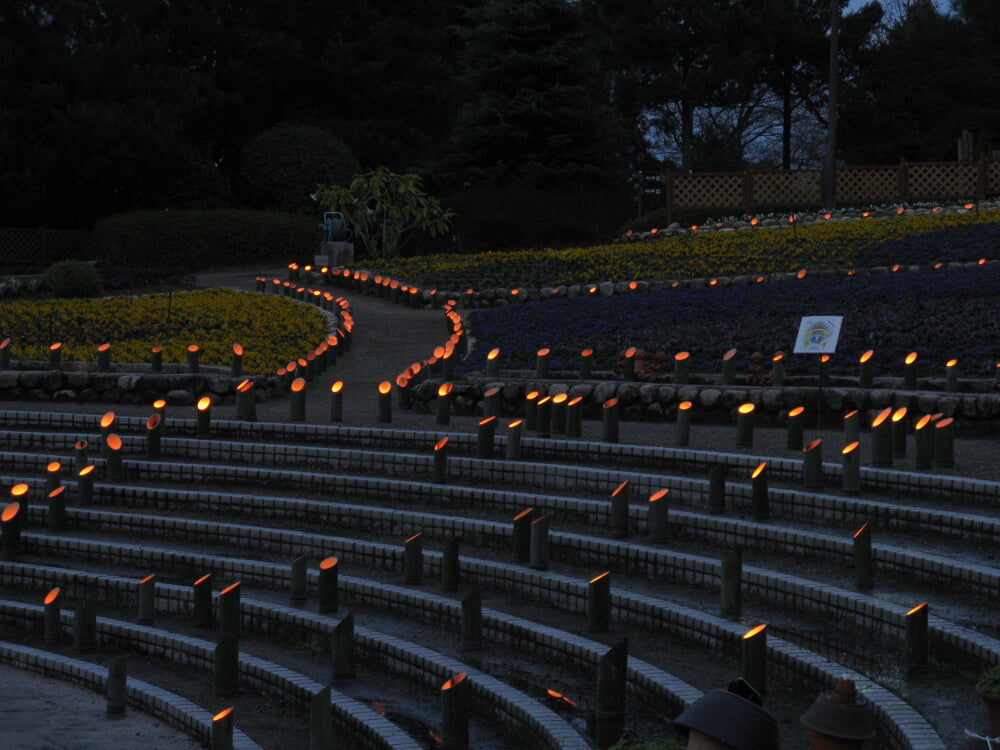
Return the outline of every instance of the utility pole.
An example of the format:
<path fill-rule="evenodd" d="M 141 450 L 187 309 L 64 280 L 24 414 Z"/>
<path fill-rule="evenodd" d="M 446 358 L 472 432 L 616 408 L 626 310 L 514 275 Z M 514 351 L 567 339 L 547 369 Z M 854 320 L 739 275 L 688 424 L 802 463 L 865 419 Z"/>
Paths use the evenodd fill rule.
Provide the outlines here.
<path fill-rule="evenodd" d="M 827 143 L 822 176 L 822 197 L 824 208 L 831 211 L 835 206 L 836 198 L 836 161 L 839 85 L 839 44 L 840 4 L 839 0 L 831 0 L 831 18 L 829 76 L 828 123 Z"/>

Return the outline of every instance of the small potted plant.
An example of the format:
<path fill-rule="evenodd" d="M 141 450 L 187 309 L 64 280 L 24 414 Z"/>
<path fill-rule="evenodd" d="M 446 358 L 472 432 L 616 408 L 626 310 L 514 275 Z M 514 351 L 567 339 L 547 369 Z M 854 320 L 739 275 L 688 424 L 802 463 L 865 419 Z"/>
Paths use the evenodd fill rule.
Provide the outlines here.
<path fill-rule="evenodd" d="M 995 665 L 981 675 L 974 689 L 983 701 L 986 711 L 989 730 L 989 735 L 993 737 L 1000 736 L 1000 665 Z"/>

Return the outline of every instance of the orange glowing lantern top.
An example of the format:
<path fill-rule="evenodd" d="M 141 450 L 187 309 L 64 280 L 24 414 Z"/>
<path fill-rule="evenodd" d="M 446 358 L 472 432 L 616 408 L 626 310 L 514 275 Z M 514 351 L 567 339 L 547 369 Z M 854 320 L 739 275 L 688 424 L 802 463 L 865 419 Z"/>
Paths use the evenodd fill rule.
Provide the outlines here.
<path fill-rule="evenodd" d="M 932 421 L 932 415 L 926 414 L 921 417 L 917 421 L 914 426 L 914 430 L 922 430 L 926 428 Z"/>
<path fill-rule="evenodd" d="M 636 291 L 638 288 L 638 283 L 635 281 L 631 281 L 628 283 L 628 287 L 629 291 Z"/>
<path fill-rule="evenodd" d="M 867 362 L 873 357 L 874 351 L 872 350 L 866 350 L 859 358 L 859 363 L 863 364 Z"/>
<path fill-rule="evenodd" d="M 714 286 L 718 285 L 718 279 L 712 278 L 714 279 L 710 279 L 709 284 L 709 286 Z"/>
<path fill-rule="evenodd" d="M 950 368 L 957 366 L 959 360 L 955 359 L 950 359 L 945 363 L 945 367 Z"/>
<path fill-rule="evenodd" d="M 490 416 L 483 419 L 479 421 L 478 426 L 487 426 L 496 421 L 496 415 Z"/>
<path fill-rule="evenodd" d="M 722 359 L 725 361 L 732 359 L 736 356 L 738 349 L 732 348 L 724 354 Z"/>
<path fill-rule="evenodd" d="M 825 364 L 829 362 L 831 358 L 830 355 L 824 354 L 820 356 L 820 362 Z"/>
<path fill-rule="evenodd" d="M 625 357 L 629 359 L 634 358 L 638 352 L 637 348 L 633 346 L 628 348 L 625 352 Z"/>
<path fill-rule="evenodd" d="M 597 294 L 599 290 L 597 286 L 596 285 L 592 285 L 588 287 L 588 293 L 592 295 Z"/>
<path fill-rule="evenodd" d="M 853 538 L 858 538 L 869 526 L 871 522 L 866 522 L 853 534 Z"/>
<path fill-rule="evenodd" d="M 409 383 L 409 377 L 404 373 L 401 374 L 396 377 L 396 385 L 401 389 L 407 388 Z"/>
<path fill-rule="evenodd" d="M 794 418 L 799 416 L 803 414 L 805 410 L 804 406 L 799 406 L 790 410 L 788 414 L 788 418 Z"/>
<path fill-rule="evenodd" d="M 593 354 L 593 350 L 588 348 L 581 351 L 581 357 L 588 358 L 586 357 L 591 357 Z M 1000 364 L 998 364 L 998 367 L 1000 367 Z"/>
<path fill-rule="evenodd" d="M 549 355 L 550 353 L 550 349 L 548 348 L 543 348 L 538 350 L 536 356 L 539 357 L 545 357 Z"/>
<path fill-rule="evenodd" d="M 28 493 L 29 487 L 26 483 L 21 483 L 14 485 L 11 489 L 11 496 L 16 497 L 21 497 Z"/>
<path fill-rule="evenodd" d="M 538 405 L 541 406 L 547 404 L 552 401 L 552 397 L 547 395 L 538 400 Z"/>
<path fill-rule="evenodd" d="M 222 721 L 228 718 L 233 711 L 233 706 L 225 709 L 213 716 L 213 722 L 218 721 Z"/>
<path fill-rule="evenodd" d="M 891 422 L 895 423 L 899 422 L 905 418 L 907 411 L 907 407 L 900 407 L 893 412 L 891 418 Z"/>
<path fill-rule="evenodd" d="M 934 207 L 931 209 L 932 213 L 937 213 L 942 211 L 942 208 L 940 207 Z"/>
<path fill-rule="evenodd" d="M 612 398 L 603 403 L 603 408 L 609 408 L 607 409 L 614 408 L 618 403 L 618 398 Z"/>
<path fill-rule="evenodd" d="M 244 352 L 242 345 L 238 343 L 234 343 L 232 347 L 233 354 L 237 356 L 243 356 Z"/>
<path fill-rule="evenodd" d="M 629 483 L 629 480 L 625 480 L 620 483 L 612 493 L 611 498 L 616 497 L 623 492 L 627 487 Z"/>
<path fill-rule="evenodd" d="M 822 444 L 822 439 L 815 439 L 810 442 L 803 448 L 803 452 L 808 452 L 814 450 Z"/>
<path fill-rule="evenodd" d="M 49 347 L 51 351 L 57 351 L 62 348 L 62 344 L 61 342 L 57 342 L 52 344 Z"/>
<path fill-rule="evenodd" d="M 4 349 L 8 348 L 11 344 L 12 342 L 11 338 L 8 337 L 3 340 L 0 344 L 0 349 Z"/>
<path fill-rule="evenodd" d="M 67 489 L 65 485 L 60 485 L 47 494 L 50 499 L 57 498 L 64 494 Z"/>
<path fill-rule="evenodd" d="M 688 360 L 690 357 L 690 353 L 687 351 L 682 351 L 677 353 L 674 357 L 675 361 L 682 362 Z"/>
<path fill-rule="evenodd" d="M 892 412 L 892 408 L 890 407 L 885 409 L 876 416 L 872 423 L 872 428 L 878 427 L 882 424 L 888 419 L 889 419 Z"/>
<path fill-rule="evenodd" d="M 515 515 L 514 519 L 515 521 L 523 519 L 532 515 L 534 511 L 533 508 L 528 508 Z"/>
<path fill-rule="evenodd" d="M 60 588 L 56 587 L 49 591 L 44 600 L 44 604 L 48 605 L 52 604 L 59 598 L 60 592 Z"/>
<path fill-rule="evenodd" d="M 552 399 L 553 404 L 562 404 L 568 401 L 568 393 L 560 393 L 554 395 Z"/>
<path fill-rule="evenodd" d="M 954 420 L 952 417 L 947 417 L 949 418 L 939 419 L 935 424 L 935 428 L 946 428 L 953 424 Z"/>
<path fill-rule="evenodd" d="M 446 383 L 443 383 L 438 389 L 437 393 L 438 397 L 446 397 L 452 392 L 453 386 L 450 382 Z"/>
<path fill-rule="evenodd" d="M 199 399 L 196 406 L 197 410 L 203 412 L 208 410 L 211 406 L 211 398 L 206 396 Z"/>
<path fill-rule="evenodd" d="M 140 580 L 140 583 L 143 584 L 147 583 L 151 581 L 155 580 L 155 574 L 151 574 Z"/>
<path fill-rule="evenodd" d="M 7 505 L 0 516 L 0 521 L 7 523 L 14 519 L 18 514 L 20 510 L 20 503 L 14 502 Z"/>
<path fill-rule="evenodd" d="M 928 607 L 928 602 L 923 602 L 910 609 L 906 614 L 906 616 L 910 616 L 916 614 L 922 610 Z"/>
<path fill-rule="evenodd" d="M 294 379 L 290 387 L 291 391 L 294 393 L 296 393 L 304 391 L 306 387 L 306 380 L 300 377 Z"/>
<path fill-rule="evenodd" d="M 789 224 L 793 224 L 795 223 L 797 219 L 797 215 L 790 215 L 788 219 Z"/>
<path fill-rule="evenodd" d="M 829 213 L 825 213 L 823 217 L 825 219 L 823 220 L 828 220 L 832 218 L 832 214 Z"/>
<path fill-rule="evenodd" d="M 754 470 L 751 475 L 751 479 L 755 479 L 762 475 L 765 470 L 767 466 L 767 462 L 761 462 Z"/>
<path fill-rule="evenodd" d="M 967 210 L 971 210 L 974 208 L 974 204 L 970 203 L 968 203 L 964 205 L 964 208 Z"/>
<path fill-rule="evenodd" d="M 985 258 L 981 258 L 977 261 L 977 265 L 983 265 L 986 263 L 986 259 Z"/>
<path fill-rule="evenodd" d="M 57 461 L 54 461 L 47 464 L 46 471 L 49 473 L 58 473 L 61 469 L 61 462 Z"/>
<path fill-rule="evenodd" d="M 192 344 L 187 347 L 187 351 L 193 353 L 195 353 L 199 351 L 199 346 L 196 344 Z"/>
<path fill-rule="evenodd" d="M 446 681 L 442 686 L 441 690 L 449 690 L 454 688 L 460 684 L 464 681 L 466 677 L 466 673 L 461 673 Z"/>
<path fill-rule="evenodd" d="M 334 556 L 323 559 L 318 567 L 322 570 L 326 570 L 331 568 L 337 566 L 338 562 L 338 558 Z"/>
<path fill-rule="evenodd" d="M 161 410 L 165 408 L 167 404 L 164 399 L 158 399 L 153 401 L 152 407 L 157 410 Z"/>
<path fill-rule="evenodd" d="M 88 476 L 95 471 L 96 467 L 95 465 L 88 465 L 80 469 L 78 473 L 78 477 L 84 477 Z"/>
<path fill-rule="evenodd" d="M 698 229 L 698 225 L 696 224 L 694 224 L 690 227 L 692 231 L 696 231 Z"/>
<path fill-rule="evenodd" d="M 390 393 L 392 388 L 392 384 L 388 381 L 381 381 L 378 386 L 378 391 L 380 395 L 386 395 Z"/>
<path fill-rule="evenodd" d="M 898 210 L 896 211 L 897 215 L 903 215 L 905 211 L 905 210 L 902 206 L 896 209 Z"/>
<path fill-rule="evenodd" d="M 109 351 L 111 347 L 111 343 L 105 342 L 98 346 L 97 349 L 98 352 L 101 353 Z"/>
<path fill-rule="evenodd" d="M 564 702 L 572 706 L 577 706 L 576 702 L 572 700 L 566 696 L 556 691 L 551 689 L 547 689 L 547 695 L 552 698 L 556 700 Z"/>
<path fill-rule="evenodd" d="M 859 413 L 856 409 L 844 414 L 843 419 L 846 420 L 853 418 Z"/>
<path fill-rule="evenodd" d="M 750 220 L 750 225 L 754 227 L 756 227 L 759 223 L 759 219 L 755 217 Z"/>
<path fill-rule="evenodd" d="M 738 408 L 738 413 L 742 415 L 746 415 L 752 413 L 756 407 L 753 403 L 747 402 L 748 403 L 741 404 Z"/>
<path fill-rule="evenodd" d="M 656 502 L 661 500 L 669 494 L 669 489 L 661 489 L 654 493 L 649 497 L 649 502 Z"/>
<path fill-rule="evenodd" d="M 513 421 L 508 424 L 508 429 L 514 430 L 519 428 L 523 424 L 523 420 L 518 419 L 518 420 Z"/>
<path fill-rule="evenodd" d="M 121 450 L 123 443 L 121 437 L 116 434 L 111 434 L 107 436 L 106 442 L 107 446 L 110 450 L 115 451 Z"/>
<path fill-rule="evenodd" d="M 765 277 L 763 276 L 757 276 L 755 280 L 756 283 L 761 283 L 765 281 Z"/>
<path fill-rule="evenodd" d="M 895 273 L 896 272 L 898 272 L 901 268 L 900 264 L 896 264 L 891 267 L 891 271 Z"/>
<path fill-rule="evenodd" d="M 106 412 L 102 417 L 99 424 L 102 429 L 106 429 L 112 426 L 115 420 L 115 412 Z"/>
<path fill-rule="evenodd" d="M 911 365 L 917 360 L 918 356 L 917 352 L 910 352 L 906 357 L 904 361 L 906 365 Z"/>
<path fill-rule="evenodd" d="M 610 571 L 606 571 L 590 579 L 589 583 L 593 584 L 598 582 L 610 576 Z"/>
<path fill-rule="evenodd" d="M 684 401 L 678 404 L 678 409 L 681 411 L 686 411 L 691 409 L 694 403 L 690 401 Z"/>
<path fill-rule="evenodd" d="M 237 590 L 241 583 L 237 581 L 231 584 L 227 587 L 220 591 L 220 596 L 228 594 L 233 591 Z"/>
<path fill-rule="evenodd" d="M 784 358 L 784 353 L 782 352 L 778 352 L 772 357 L 772 361 L 778 363 L 776 362 L 781 362 Z"/>
<path fill-rule="evenodd" d="M 490 361 L 497 359 L 500 353 L 500 348 L 493 348 L 487 355 L 487 360 Z"/>
<path fill-rule="evenodd" d="M 862 213 L 862 218 L 868 218 L 870 215 L 870 213 L 866 211 Z"/>
<path fill-rule="evenodd" d="M 529 391 L 525 396 L 525 401 L 532 401 L 537 400 L 540 394 L 538 391 Z"/>
<path fill-rule="evenodd" d="M 436 443 L 434 447 L 434 451 L 438 451 L 443 450 L 447 445 L 449 440 L 448 436 L 440 440 Z"/>
<path fill-rule="evenodd" d="M 759 635 L 765 631 L 767 626 L 766 624 L 762 624 L 753 628 L 745 633 L 742 637 L 745 641 L 753 638 Z"/>
<path fill-rule="evenodd" d="M 436 346 L 433 351 L 433 355 L 436 359 L 440 359 L 444 357 L 445 352 L 445 348 L 442 346 Z"/>
<path fill-rule="evenodd" d="M 156 428 L 159 424 L 161 420 L 161 416 L 158 414 L 152 414 L 148 419 L 146 423 L 146 427 L 148 430 L 152 430 Z"/>
<path fill-rule="evenodd" d="M 801 279 L 805 278 L 807 274 L 807 270 L 805 269 L 800 269 L 797 273 L 796 275 L 797 279 Z"/>

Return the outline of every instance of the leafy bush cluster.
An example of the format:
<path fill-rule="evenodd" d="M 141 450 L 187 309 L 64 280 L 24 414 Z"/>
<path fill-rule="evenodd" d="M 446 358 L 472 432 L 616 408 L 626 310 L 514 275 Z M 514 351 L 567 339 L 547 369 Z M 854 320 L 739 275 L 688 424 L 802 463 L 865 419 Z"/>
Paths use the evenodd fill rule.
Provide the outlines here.
<path fill-rule="evenodd" d="M 318 221 L 314 218 L 294 214 L 235 210 L 145 211 L 114 215 L 98 223 L 91 237 L 90 254 L 103 264 L 119 266 L 184 268 L 189 271 L 216 266 L 237 266 L 257 263 L 284 264 L 292 260 L 311 262 L 320 237 Z"/>
<path fill-rule="evenodd" d="M 857 375 L 859 355 L 872 348 L 876 373 L 902 375 L 902 361 L 909 352 L 918 352 L 917 371 L 924 376 L 944 376 L 944 362 L 956 357 L 963 376 L 995 376 L 1000 336 L 1000 264 L 988 265 L 832 278 L 807 277 L 797 281 L 729 287 L 680 288 L 642 294 L 555 300 L 544 304 L 517 305 L 472 312 L 467 320 L 479 345 L 461 366 L 466 371 L 484 368 L 486 352 L 498 347 L 504 368 L 533 368 L 538 348 L 551 348 L 552 367 L 577 368 L 581 349 L 594 349 L 594 368 L 611 369 L 623 349 L 633 346 L 649 351 L 690 352 L 694 371 L 713 372 L 721 370 L 721 357 L 729 348 L 737 348 L 739 366 L 745 369 L 751 353 L 785 351 L 788 373 L 813 371 L 817 365 L 816 356 L 791 355 L 801 316 L 840 315 L 845 318 L 830 369 L 836 373 Z"/>
<path fill-rule="evenodd" d="M 508 252 L 490 252 L 473 255 L 436 255 L 379 263 L 375 271 L 422 286 L 452 289 L 538 287 L 611 280 L 698 278 L 793 271 L 800 269 L 850 269 L 864 266 L 920 263 L 926 255 L 942 261 L 1000 257 L 1000 234 L 994 228 L 1000 220 L 1000 210 L 980 214 L 937 214 L 816 224 L 796 228 L 769 228 L 726 232 L 688 233 L 653 240 L 597 246 Z M 968 241 L 950 243 L 948 231 L 963 226 Z M 920 234 L 944 232 L 921 249 Z"/>
<path fill-rule="evenodd" d="M 327 334 L 326 320 L 319 310 L 284 297 L 242 293 L 231 290 L 212 290 L 97 300 L 68 300 L 14 301 L 0 307 L 0 339 L 12 338 L 14 358 L 28 360 L 46 360 L 50 343 L 62 342 L 62 358 L 67 361 L 96 360 L 96 346 L 110 341 L 112 361 L 134 363 L 148 362 L 152 346 L 163 347 L 163 362 L 184 363 L 188 345 L 197 344 L 202 350 L 200 362 L 208 366 L 229 366 L 233 343 L 240 343 L 244 349 L 243 370 L 252 373 L 272 372 L 315 348 Z"/>
<path fill-rule="evenodd" d="M 93 297 L 101 292 L 103 285 L 103 279 L 93 264 L 83 261 L 69 260 L 56 263 L 49 267 L 45 273 L 45 286 L 53 296 L 66 298 L 85 297 Z"/>

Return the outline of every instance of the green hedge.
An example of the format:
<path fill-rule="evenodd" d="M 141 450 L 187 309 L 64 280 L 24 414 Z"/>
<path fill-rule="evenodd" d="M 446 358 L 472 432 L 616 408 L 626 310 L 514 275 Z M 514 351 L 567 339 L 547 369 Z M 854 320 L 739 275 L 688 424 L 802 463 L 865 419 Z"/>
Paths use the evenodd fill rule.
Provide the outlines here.
<path fill-rule="evenodd" d="M 143 211 L 114 215 L 98 223 L 92 233 L 89 250 L 92 257 L 109 266 L 185 268 L 189 270 L 260 263 L 283 265 L 292 261 L 310 263 L 318 249 L 321 236 L 319 219 L 292 214 L 241 210 L 182 210 L 178 211 Z"/>

